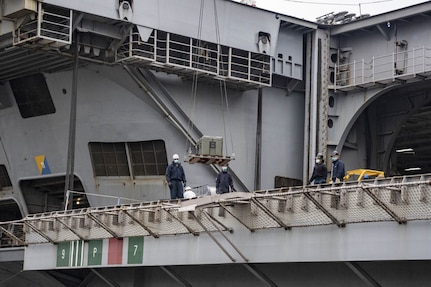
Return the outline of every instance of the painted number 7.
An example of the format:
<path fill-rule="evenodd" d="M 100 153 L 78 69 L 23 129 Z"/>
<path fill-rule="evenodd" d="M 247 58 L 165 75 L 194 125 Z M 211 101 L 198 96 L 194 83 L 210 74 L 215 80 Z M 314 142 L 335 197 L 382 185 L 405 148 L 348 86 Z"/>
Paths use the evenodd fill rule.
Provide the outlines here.
<path fill-rule="evenodd" d="M 135 243 L 134 248 L 133 256 L 137 256 L 136 255 L 138 249 L 138 245 L 136 244 Z"/>

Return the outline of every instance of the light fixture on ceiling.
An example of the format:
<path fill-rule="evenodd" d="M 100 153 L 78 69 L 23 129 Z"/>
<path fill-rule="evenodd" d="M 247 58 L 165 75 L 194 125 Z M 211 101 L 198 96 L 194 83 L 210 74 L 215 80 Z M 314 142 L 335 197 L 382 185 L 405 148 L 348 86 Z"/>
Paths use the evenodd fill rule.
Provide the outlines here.
<path fill-rule="evenodd" d="M 405 148 L 403 149 L 398 149 L 397 148 L 396 153 L 414 153 L 414 150 L 411 148 Z"/>
<path fill-rule="evenodd" d="M 412 168 L 407 168 L 403 170 L 405 171 L 418 171 L 422 169 L 419 167 L 410 167 Z"/>

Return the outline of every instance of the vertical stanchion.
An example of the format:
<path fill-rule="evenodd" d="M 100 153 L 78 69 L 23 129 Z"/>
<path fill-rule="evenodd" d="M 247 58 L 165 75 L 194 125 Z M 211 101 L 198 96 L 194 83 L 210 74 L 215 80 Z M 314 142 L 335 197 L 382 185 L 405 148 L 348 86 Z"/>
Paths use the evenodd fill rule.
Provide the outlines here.
<path fill-rule="evenodd" d="M 66 191 L 74 189 L 74 167 L 75 147 L 76 125 L 76 115 L 77 97 L 78 79 L 79 57 L 79 35 L 76 31 L 75 35 L 74 56 L 74 65 L 72 83 L 72 92 L 70 110 L 69 135 L 68 147 L 67 162 L 66 172 L 65 179 L 65 200 L 68 192 Z M 73 194 L 69 194 L 67 202 L 65 201 L 65 210 L 73 207 Z"/>

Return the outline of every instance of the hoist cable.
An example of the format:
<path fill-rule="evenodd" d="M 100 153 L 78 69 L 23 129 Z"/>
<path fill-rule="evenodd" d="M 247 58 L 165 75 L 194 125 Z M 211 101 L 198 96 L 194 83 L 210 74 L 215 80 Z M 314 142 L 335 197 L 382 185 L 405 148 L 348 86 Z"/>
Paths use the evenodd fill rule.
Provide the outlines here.
<path fill-rule="evenodd" d="M 235 154 L 234 147 L 232 131 L 230 119 L 230 112 L 228 99 L 226 83 L 224 83 L 224 87 L 226 100 L 226 104 L 227 116 L 229 131 L 230 135 L 231 147 L 232 151 L 232 155 L 234 155 Z"/>
<path fill-rule="evenodd" d="M 230 114 L 228 102 L 228 98 L 226 82 L 224 78 L 220 80 L 220 84 L 221 102 L 223 109 L 222 108 L 223 116 L 223 122 L 224 138 L 226 139 L 226 131 L 225 112 L 224 107 L 226 104 L 226 111 L 228 119 L 228 125 L 230 136 L 232 154 L 235 154 L 234 150 L 232 132 L 230 124 Z M 221 54 L 222 52 L 220 48 L 220 33 L 219 26 L 217 9 L 216 0 L 213 0 L 214 8 L 214 17 L 216 33 L 216 40 L 218 47 L 219 56 L 218 58 L 220 61 Z M 226 156 L 228 154 L 227 145 L 225 145 Z"/>
<path fill-rule="evenodd" d="M 192 84 L 190 113 L 189 117 L 188 122 L 189 133 L 191 133 L 193 126 L 193 121 L 192 121 L 194 114 L 196 106 L 197 91 L 198 85 L 198 73 L 197 68 L 193 74 Z M 201 44 L 202 25 L 204 9 L 204 0 L 201 0 L 200 9 L 198 28 L 197 39 L 196 46 L 194 50 L 192 46 L 192 53 L 190 57 L 191 66 L 193 67 L 193 63 L 198 57 L 197 52 Z M 191 142 L 186 140 L 186 152 L 191 153 Z M 193 47 L 193 40 L 191 44 Z"/>

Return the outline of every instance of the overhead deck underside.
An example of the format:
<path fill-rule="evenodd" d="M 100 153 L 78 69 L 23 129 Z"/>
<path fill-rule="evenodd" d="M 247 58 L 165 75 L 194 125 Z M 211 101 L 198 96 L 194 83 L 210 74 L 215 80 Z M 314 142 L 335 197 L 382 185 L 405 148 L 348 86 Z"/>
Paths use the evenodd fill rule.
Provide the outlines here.
<path fill-rule="evenodd" d="M 22 271 L 22 262 L 0 263 L 0 282 L 5 286 L 26 286 L 34 282 L 38 286 L 51 287 L 66 286 L 70 287 L 87 286 L 97 287 L 108 286 L 125 286 L 129 287 L 148 286 L 200 286 L 205 287 L 264 286 L 341 286 L 361 287 L 366 286 L 392 286 L 396 287 L 409 286 L 427 286 L 431 279 L 430 271 L 431 261 L 413 260 L 411 261 L 371 261 L 349 262 L 309 262 L 295 263 L 233 264 L 209 265 L 128 267 L 130 268 L 105 268 L 49 271 Z"/>

